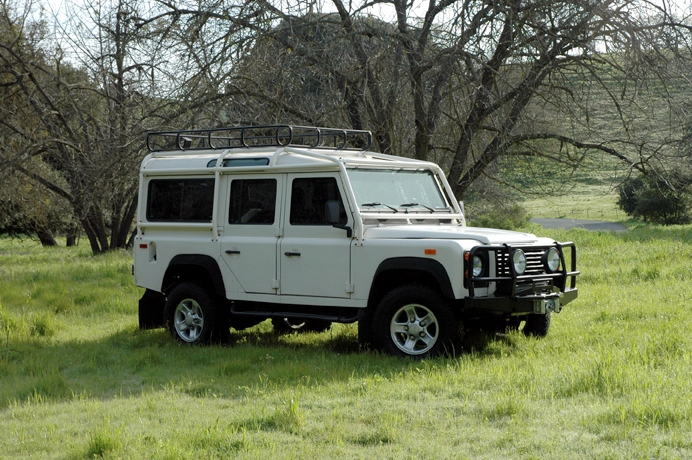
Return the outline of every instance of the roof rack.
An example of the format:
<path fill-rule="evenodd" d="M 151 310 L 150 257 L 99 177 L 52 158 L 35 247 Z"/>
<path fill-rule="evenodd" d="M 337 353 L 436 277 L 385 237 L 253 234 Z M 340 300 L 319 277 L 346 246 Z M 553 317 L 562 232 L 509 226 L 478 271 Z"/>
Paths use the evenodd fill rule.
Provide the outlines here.
<path fill-rule="evenodd" d="M 294 146 L 310 148 L 320 148 L 340 150 L 368 150 L 372 145 L 372 136 L 371 131 L 285 125 L 265 125 L 263 126 L 244 126 L 191 130 L 148 132 L 146 140 L 146 144 L 149 151 L 154 152 L 177 150 L 196 150 L 246 148 L 269 146 Z"/>

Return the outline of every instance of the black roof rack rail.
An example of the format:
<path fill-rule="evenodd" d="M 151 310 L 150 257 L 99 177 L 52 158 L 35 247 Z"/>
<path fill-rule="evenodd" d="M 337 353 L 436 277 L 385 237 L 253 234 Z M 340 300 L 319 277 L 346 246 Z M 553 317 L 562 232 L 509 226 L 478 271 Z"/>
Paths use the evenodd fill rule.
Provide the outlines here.
<path fill-rule="evenodd" d="M 322 148 L 340 150 L 368 150 L 372 145 L 372 136 L 371 131 L 319 127 L 284 125 L 266 125 L 262 126 L 243 126 L 188 130 L 148 132 L 146 139 L 146 144 L 149 151 L 158 152 L 175 150 L 190 151 L 208 149 L 222 149 L 247 148 L 265 146 L 294 146 L 308 148 Z"/>

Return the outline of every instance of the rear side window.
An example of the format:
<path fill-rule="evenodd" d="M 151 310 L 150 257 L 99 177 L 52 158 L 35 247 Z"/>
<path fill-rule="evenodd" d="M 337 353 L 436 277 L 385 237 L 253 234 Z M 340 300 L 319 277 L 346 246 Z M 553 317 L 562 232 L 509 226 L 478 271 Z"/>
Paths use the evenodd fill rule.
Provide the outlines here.
<path fill-rule="evenodd" d="M 214 199 L 214 178 L 208 179 L 168 179 L 152 180 L 149 184 L 147 206 L 147 220 L 154 222 L 211 222 L 212 218 Z"/>
<path fill-rule="evenodd" d="M 277 181 L 274 179 L 242 179 L 234 180 L 231 184 L 229 219 L 229 224 L 240 224 L 273 225 L 275 217 L 275 210 L 277 187 Z"/>

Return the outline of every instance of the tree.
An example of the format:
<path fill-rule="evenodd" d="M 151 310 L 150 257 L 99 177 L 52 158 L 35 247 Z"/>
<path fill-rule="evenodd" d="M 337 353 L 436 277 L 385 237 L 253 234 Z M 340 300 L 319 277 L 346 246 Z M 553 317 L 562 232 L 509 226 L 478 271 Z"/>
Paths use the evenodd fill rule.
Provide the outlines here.
<path fill-rule="evenodd" d="M 137 203 L 138 167 L 142 157 L 143 135 L 151 118 L 165 116 L 168 102 L 159 100 L 150 78 L 156 65 L 155 59 L 166 59 L 144 48 L 143 44 L 161 45 L 160 41 L 146 42 L 147 26 L 136 11 L 137 4 L 122 1 L 90 3 L 88 8 L 70 15 L 72 19 L 59 25 L 52 37 L 46 22 L 33 23 L 30 5 L 2 3 L 2 29 L 4 33 L 0 42 L 0 57 L 5 104 L 0 109 L 0 122 L 5 134 L 5 141 L 0 151 L 0 160 L 9 168 L 68 202 L 76 221 L 80 222 L 94 253 L 125 247 L 132 232 Z M 26 165 L 39 162 L 47 168 L 31 168 Z M 92 19 L 93 28 L 83 26 L 84 19 Z"/>
<path fill-rule="evenodd" d="M 230 74 L 225 86 L 232 105 L 235 101 L 243 114 L 250 105 L 270 116 L 302 120 L 334 120 L 372 129 L 378 149 L 442 163 L 458 197 L 462 199 L 477 178 L 493 173 L 489 167 L 501 158 L 540 155 L 570 169 L 580 165 L 585 155 L 599 152 L 634 170 L 655 173 L 663 170 L 662 162 L 672 146 L 671 139 L 638 128 L 653 120 L 639 98 L 658 81 L 664 92 L 671 61 L 686 45 L 685 26 L 671 15 L 670 4 L 635 0 L 580 0 L 524 2 L 517 0 L 430 1 L 422 4 L 398 0 L 370 2 L 331 1 L 331 12 L 320 10 L 317 2 L 255 2 L 266 10 L 261 22 L 248 21 L 246 27 L 256 49 L 246 55 L 255 65 L 244 65 L 245 71 Z M 218 23 L 207 31 L 223 35 L 224 16 L 213 13 L 231 2 L 216 1 L 202 4 L 193 16 Z M 312 100 L 295 103 L 301 95 L 340 103 L 310 107 Z M 389 23 L 373 18 L 384 11 L 392 14 Z M 309 92 L 317 81 L 322 92 L 316 97 Z M 285 83 L 292 96 L 281 90 Z"/>

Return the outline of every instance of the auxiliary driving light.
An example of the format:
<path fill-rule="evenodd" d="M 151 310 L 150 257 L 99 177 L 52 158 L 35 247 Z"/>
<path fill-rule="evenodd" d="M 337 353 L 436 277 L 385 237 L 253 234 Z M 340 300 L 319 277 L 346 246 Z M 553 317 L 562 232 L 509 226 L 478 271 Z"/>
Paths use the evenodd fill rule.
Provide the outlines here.
<path fill-rule="evenodd" d="M 526 270 L 526 257 L 524 253 L 521 249 L 516 249 L 512 255 L 512 260 L 514 268 L 515 273 L 520 276 L 524 274 Z"/>
<path fill-rule="evenodd" d="M 556 247 L 551 247 L 543 254 L 542 261 L 547 271 L 551 273 L 555 272 L 559 269 L 561 261 L 559 252 Z"/>

